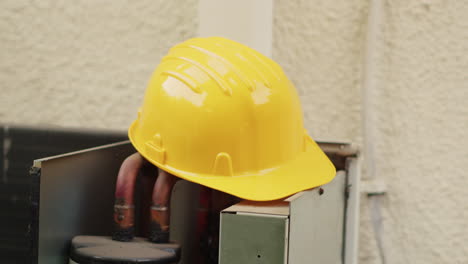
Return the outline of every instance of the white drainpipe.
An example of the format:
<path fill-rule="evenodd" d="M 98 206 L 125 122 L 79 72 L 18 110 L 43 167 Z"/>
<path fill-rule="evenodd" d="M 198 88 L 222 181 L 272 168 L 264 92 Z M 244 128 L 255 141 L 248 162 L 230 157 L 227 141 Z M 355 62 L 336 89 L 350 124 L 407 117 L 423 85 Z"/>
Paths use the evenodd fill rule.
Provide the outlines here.
<path fill-rule="evenodd" d="M 382 32 L 383 28 L 384 9 L 383 0 L 370 0 L 366 36 L 366 42 L 364 58 L 363 71 L 362 102 L 362 112 L 364 144 L 364 159 L 365 169 L 364 180 L 361 188 L 363 192 L 367 193 L 370 203 L 371 219 L 381 262 L 382 264 L 386 264 L 386 258 L 383 234 L 383 222 L 381 214 L 381 203 L 382 196 L 386 191 L 385 185 L 381 179 L 378 179 L 376 154 L 376 147 L 375 143 L 379 140 L 376 136 L 376 128 L 377 122 L 375 105 L 374 101 L 376 93 L 374 92 L 380 87 L 377 81 L 378 65 L 377 52 L 380 32 Z"/>

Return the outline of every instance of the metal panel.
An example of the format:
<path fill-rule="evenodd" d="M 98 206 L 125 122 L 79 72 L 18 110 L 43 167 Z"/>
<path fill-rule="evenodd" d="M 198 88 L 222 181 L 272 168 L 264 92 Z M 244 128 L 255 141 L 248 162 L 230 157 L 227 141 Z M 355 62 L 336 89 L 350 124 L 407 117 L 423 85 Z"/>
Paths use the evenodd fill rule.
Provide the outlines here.
<path fill-rule="evenodd" d="M 32 179 L 28 172 L 34 159 L 55 155 L 90 147 L 122 141 L 127 138 L 126 133 L 107 131 L 90 131 L 55 128 L 47 128 L 8 126 L 1 126 L 0 131 L 0 207 L 4 210 L 0 210 L 0 263 L 29 263 L 36 257 L 33 255 L 31 226 L 32 222 L 30 198 L 32 185 Z"/>
<path fill-rule="evenodd" d="M 344 253 L 343 255 L 345 264 L 357 264 L 359 231 L 359 221 L 360 205 L 359 201 L 360 199 L 360 166 L 358 157 L 347 158 L 347 188 L 346 215 L 345 230 Z"/>
<path fill-rule="evenodd" d="M 291 197 L 290 212 L 290 232 L 289 255 L 289 263 L 296 264 L 305 264 L 318 263 L 337 264 L 342 263 L 343 227 L 344 222 L 345 190 L 346 176 L 344 171 L 339 171 L 333 181 L 319 188 L 300 193 L 298 198 Z"/>
<path fill-rule="evenodd" d="M 281 200 L 269 201 L 261 201 L 263 202 L 253 201 L 244 200 L 223 210 L 223 212 L 239 213 L 253 213 L 257 214 L 278 215 L 289 216 L 289 202 Z"/>
<path fill-rule="evenodd" d="M 68 243 L 76 235 L 110 235 L 112 230 L 113 199 L 115 187 L 115 181 L 120 165 L 125 158 L 136 150 L 127 142 L 123 142 L 78 152 L 35 161 L 35 167 L 41 167 L 40 179 L 38 264 L 62 264 L 68 262 Z"/>
<path fill-rule="evenodd" d="M 178 264 L 186 264 L 193 263 L 192 259 L 197 259 L 200 253 L 199 248 L 199 241 L 196 241 L 197 217 L 199 202 L 198 198 L 199 196 L 199 185 L 188 181 L 180 180 L 174 187 L 171 200 L 170 233 L 170 240 L 179 243 L 182 249 L 181 259 Z"/>
<path fill-rule="evenodd" d="M 283 264 L 287 253 L 287 244 L 288 218 L 285 216 L 272 216 L 256 214 L 240 214 L 222 213 L 221 216 L 220 263 L 227 264 L 237 264 L 241 263 L 246 264 L 254 263 L 279 264 Z"/>
<path fill-rule="evenodd" d="M 110 235 L 112 231 L 112 213 L 114 200 L 115 180 L 122 161 L 129 155 L 135 151 L 129 142 L 124 142 L 38 160 L 35 165 L 41 167 L 40 184 L 40 197 L 38 193 L 36 200 L 40 198 L 39 235 L 39 250 L 38 254 L 39 264 L 63 263 L 68 256 L 69 241 L 76 235 Z M 176 241 L 183 247 L 180 264 L 190 263 L 199 252 L 195 250 L 197 246 L 195 236 L 198 202 L 198 185 L 185 181 L 179 181 L 174 188 L 171 203 L 171 241 Z M 138 223 L 138 210 L 136 210 L 136 223 Z M 136 201 L 138 201 L 138 191 L 136 193 Z M 138 236 L 138 225 L 136 228 Z"/>

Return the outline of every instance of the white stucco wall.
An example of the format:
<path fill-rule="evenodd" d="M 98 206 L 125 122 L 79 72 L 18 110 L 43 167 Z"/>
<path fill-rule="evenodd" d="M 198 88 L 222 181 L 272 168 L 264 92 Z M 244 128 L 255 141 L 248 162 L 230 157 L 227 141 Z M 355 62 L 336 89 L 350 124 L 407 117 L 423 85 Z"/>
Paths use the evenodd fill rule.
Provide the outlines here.
<path fill-rule="evenodd" d="M 468 175 L 465 167 L 468 165 L 468 103 L 468 1 L 439 1 L 398 0 L 390 2 L 386 7 L 386 18 L 385 29 L 382 35 L 381 57 L 379 71 L 379 88 L 375 98 L 377 113 L 377 137 L 379 141 L 377 151 L 378 172 L 389 186 L 389 194 L 385 200 L 384 220 L 388 249 L 388 263 L 468 263 L 468 192 L 465 188 L 468 184 Z"/>
<path fill-rule="evenodd" d="M 342 1 L 338 6 L 334 1 L 299 1 L 277 0 L 274 5 L 273 58 L 282 66 L 297 88 L 301 97 L 306 123 L 306 127 L 314 138 L 354 140 L 360 136 L 360 77 L 363 27 L 363 21 L 366 15 L 366 7 L 361 0 Z"/>
<path fill-rule="evenodd" d="M 150 75 L 162 56 L 173 44 L 194 36 L 197 28 L 197 0 L 166 1 L 162 0 L 129 1 L 125 0 L 73 1 L 63 1 L 43 0 L 37 1 L 12 0 L 0 2 L 0 78 L 2 94 L 0 98 L 0 122 L 4 123 L 35 124 L 39 123 L 62 126 L 98 128 L 125 129 L 136 116 L 136 110 L 140 104 Z"/>
<path fill-rule="evenodd" d="M 468 192 L 465 188 L 468 184 L 468 175 L 465 168 L 468 164 L 468 103 L 468 1 L 412 0 L 384 1 L 383 24 L 377 38 L 376 46 L 375 85 L 371 94 L 371 107 L 375 112 L 376 121 L 374 125 L 376 151 L 375 156 L 377 177 L 386 183 L 389 192 L 382 198 L 383 240 L 386 263 L 468 263 Z M 275 6 L 274 45 L 273 56 L 286 70 L 298 87 L 304 105 L 307 127 L 316 138 L 347 138 L 361 144 L 362 131 L 360 118 L 361 104 L 362 70 L 368 7 L 368 1 L 361 0 L 343 1 L 297 1 L 277 0 Z M 359 263 L 381 263 L 372 227 L 368 198 L 363 195 L 361 206 L 360 245 Z"/>
<path fill-rule="evenodd" d="M 383 234 L 387 263 L 468 263 L 468 190 L 468 176 L 464 167 L 468 164 L 468 56 L 468 0 L 386 0 L 384 23 L 378 37 L 375 92 L 372 96 L 372 107 L 375 111 L 376 165 L 378 177 L 387 183 L 388 193 L 382 198 Z M 125 129 L 134 117 L 151 72 L 171 45 L 195 35 L 197 31 L 197 0 L 161 1 L 62 1 L 0 1 L 0 123 L 43 124 L 72 127 Z M 331 1 L 321 0 L 298 1 L 274 0 L 273 58 L 281 64 L 300 92 L 307 128 L 316 139 L 344 139 L 362 144 L 361 109 L 362 68 L 368 7 L 368 0 Z M 360 249 L 360 263 L 381 263 L 371 225 L 368 199 L 363 195 L 361 208 Z"/>

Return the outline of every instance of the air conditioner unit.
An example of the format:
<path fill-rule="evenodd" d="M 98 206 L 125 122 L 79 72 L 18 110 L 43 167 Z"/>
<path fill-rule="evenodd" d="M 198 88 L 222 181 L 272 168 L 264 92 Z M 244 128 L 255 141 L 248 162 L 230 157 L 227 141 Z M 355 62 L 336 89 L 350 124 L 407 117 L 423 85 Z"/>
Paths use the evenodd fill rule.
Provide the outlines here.
<path fill-rule="evenodd" d="M 116 175 L 123 160 L 135 150 L 128 141 L 120 141 L 126 138 L 125 133 L 110 133 L 99 131 L 84 131 L 11 127 L 1 129 L 2 176 L 0 204 L 9 207 L 10 212 L 5 211 L 2 220 L 7 219 L 0 229 L 0 263 L 11 263 L 68 264 L 70 242 L 73 237 L 79 235 L 109 236 L 112 231 L 112 218 Z M 171 203 L 171 240 L 177 242 L 182 248 L 181 263 L 218 263 L 224 264 L 233 263 L 337 263 L 356 264 L 357 232 L 359 204 L 359 169 L 358 154 L 351 144 L 319 141 L 319 145 L 331 159 L 338 171 L 337 175 L 331 183 L 317 188 L 299 193 L 281 201 L 261 202 L 241 201 L 235 197 L 225 194 L 218 194 L 232 206 L 211 209 L 210 234 L 197 234 L 197 218 L 200 212 L 200 189 L 198 185 L 185 181 L 177 182 Z M 29 175 L 25 166 L 33 165 Z M 14 169 L 11 164 L 22 164 Z M 141 220 L 137 213 L 136 222 Z M 135 230 L 138 235 L 143 230 Z"/>

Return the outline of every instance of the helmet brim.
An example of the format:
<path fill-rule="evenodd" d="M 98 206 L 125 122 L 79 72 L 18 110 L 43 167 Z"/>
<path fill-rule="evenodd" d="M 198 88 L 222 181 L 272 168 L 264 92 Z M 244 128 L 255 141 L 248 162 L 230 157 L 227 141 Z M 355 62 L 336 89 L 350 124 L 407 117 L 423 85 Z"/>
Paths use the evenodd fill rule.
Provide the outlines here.
<path fill-rule="evenodd" d="M 310 138 L 306 142 L 306 149 L 298 155 L 292 160 L 277 167 L 257 172 L 254 174 L 247 174 L 240 176 L 223 176 L 208 174 L 204 174 L 182 171 L 167 165 L 158 162 L 145 152 L 144 148 L 135 142 L 132 132 L 133 123 L 129 131 L 129 138 L 133 145 L 142 156 L 157 167 L 183 179 L 214 189 L 248 200 L 261 201 L 277 200 L 294 194 L 298 192 L 306 190 L 323 185 L 331 181 L 336 176 L 336 169 L 332 163 L 316 143 Z"/>

